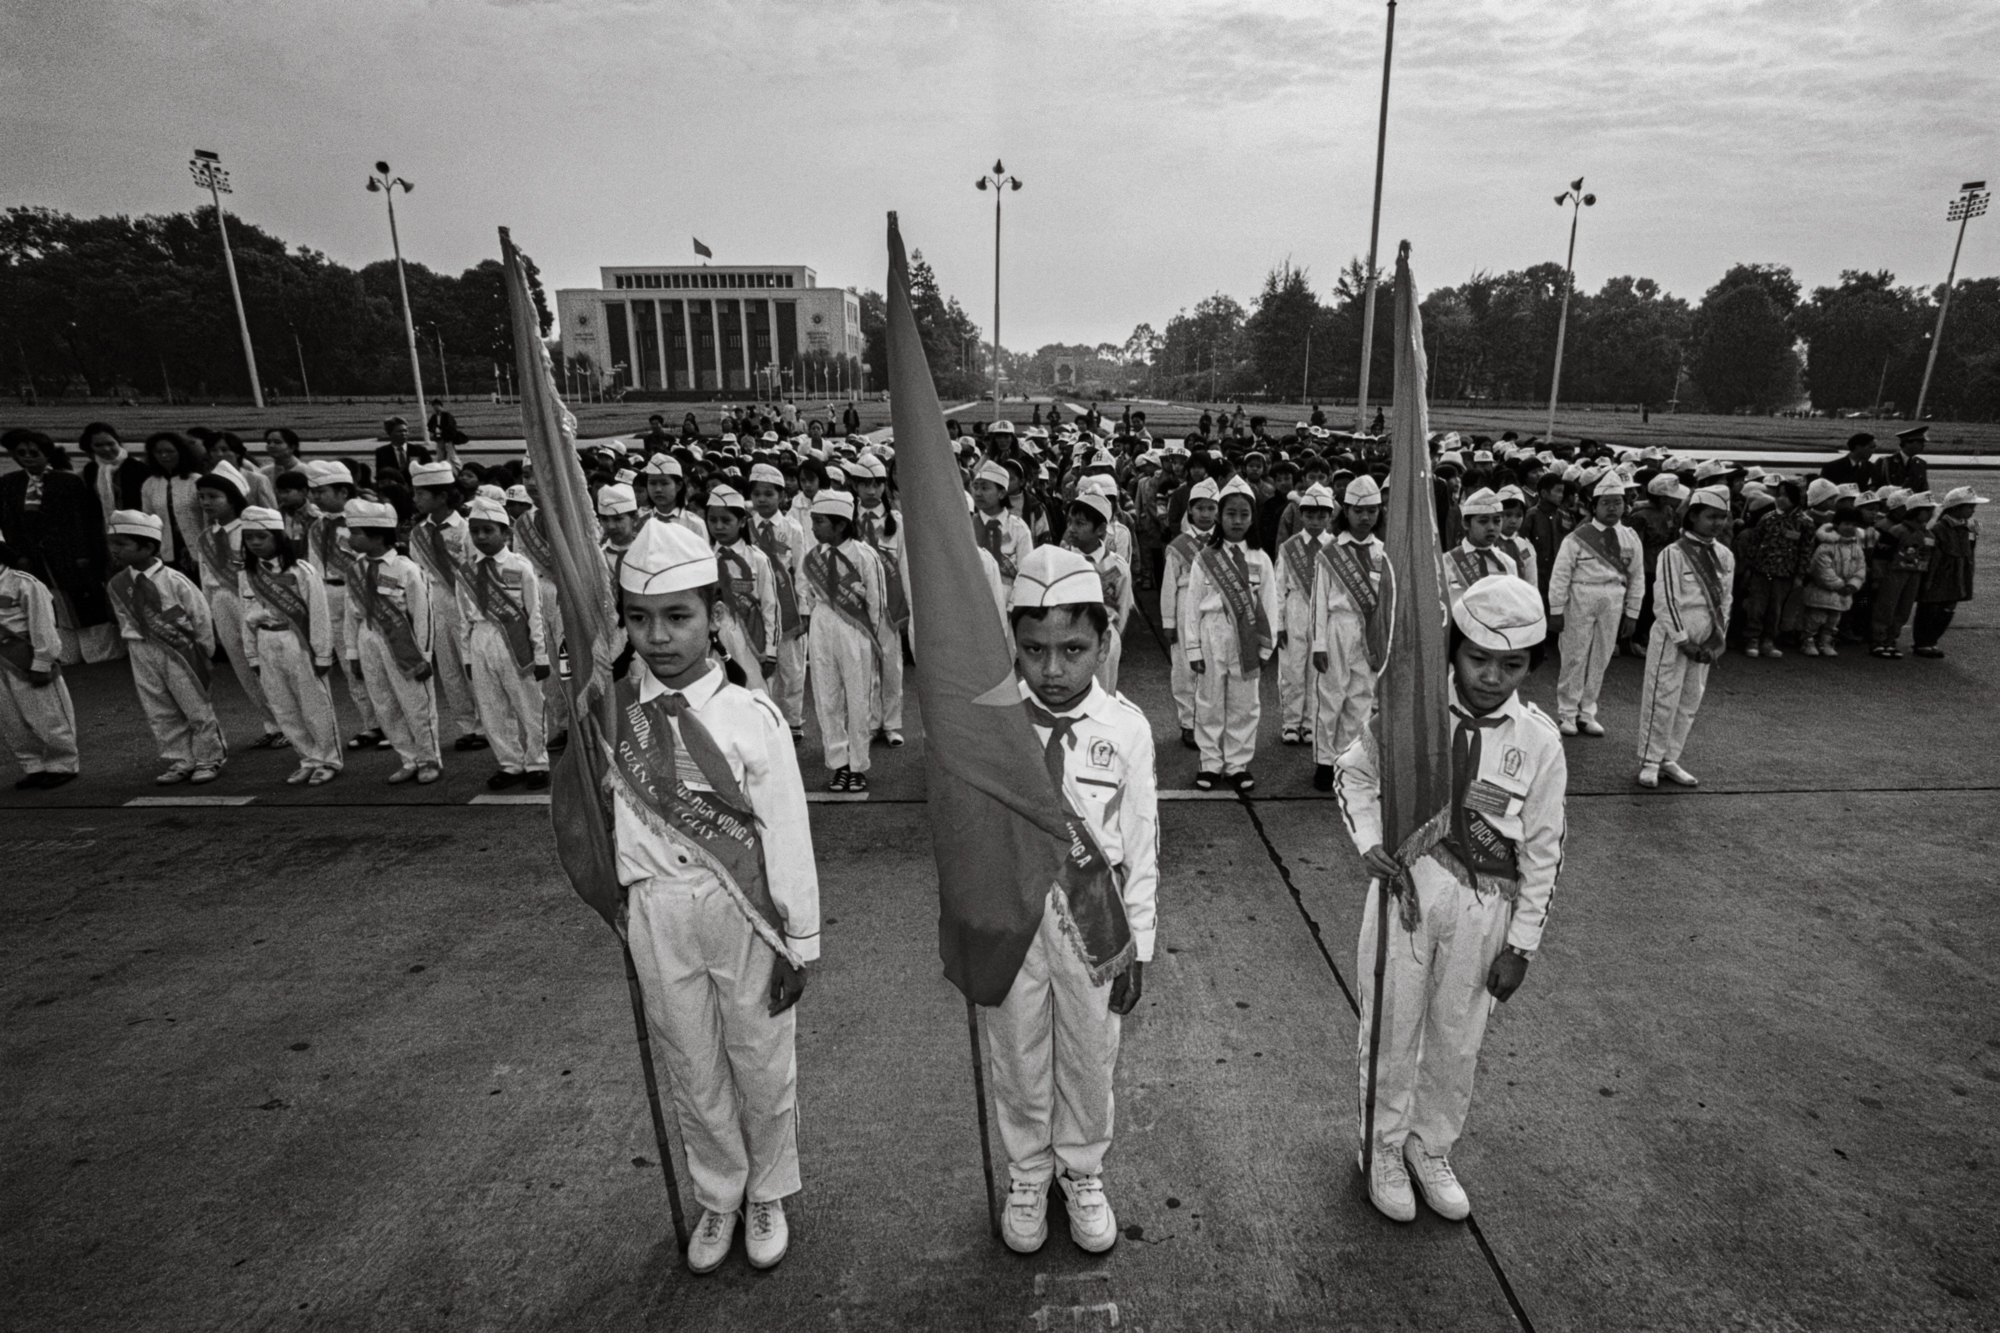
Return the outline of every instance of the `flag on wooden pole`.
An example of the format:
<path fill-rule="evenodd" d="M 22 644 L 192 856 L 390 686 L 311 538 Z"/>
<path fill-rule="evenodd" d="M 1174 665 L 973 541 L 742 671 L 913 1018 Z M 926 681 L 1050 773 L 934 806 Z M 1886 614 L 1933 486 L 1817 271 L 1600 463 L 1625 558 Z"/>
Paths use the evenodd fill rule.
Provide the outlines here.
<path fill-rule="evenodd" d="M 1405 240 L 1397 257 L 1395 305 L 1395 373 L 1390 438 L 1392 475 L 1384 500 L 1388 650 L 1378 676 L 1378 735 L 1384 845 L 1407 869 L 1448 832 L 1451 789 L 1448 635 L 1449 618 L 1435 508 L 1435 486 L 1428 443 L 1427 368 L 1419 308 Z M 1414 908 L 1414 893 L 1403 895 L 1406 922 Z"/>
<path fill-rule="evenodd" d="M 975 1004 L 996 1005 L 1005 999 L 1043 917 L 1048 889 L 1058 881 L 1069 844 L 1068 827 L 1044 763 L 1043 750 L 1022 706 L 1007 637 L 995 611 L 965 505 L 965 491 L 913 315 L 906 250 L 893 212 L 888 225 L 887 351 L 893 428 L 911 591 L 916 680 L 926 735 L 928 807 L 940 888 L 939 948 L 945 975 Z"/>
<path fill-rule="evenodd" d="M 610 667 L 624 646 L 609 572 L 601 553 L 592 498 L 575 450 L 575 420 L 561 402 L 520 257 L 506 227 L 499 231 L 508 294 L 527 456 L 539 496 L 533 520 L 541 525 L 548 543 L 571 670 L 565 686 L 571 714 L 570 741 L 552 774 L 551 813 L 559 858 L 579 895 L 614 926 L 622 898 L 611 831 L 612 813 L 602 784 L 609 751 L 606 738 L 615 733 Z"/>

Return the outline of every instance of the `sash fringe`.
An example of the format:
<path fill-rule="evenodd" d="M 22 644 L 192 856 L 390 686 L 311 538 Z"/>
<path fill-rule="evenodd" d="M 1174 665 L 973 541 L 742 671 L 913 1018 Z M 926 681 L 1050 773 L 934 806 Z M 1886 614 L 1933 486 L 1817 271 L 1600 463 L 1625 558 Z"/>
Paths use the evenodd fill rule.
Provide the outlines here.
<path fill-rule="evenodd" d="M 1049 895 L 1049 907 L 1056 913 L 1059 930 L 1085 968 L 1092 986 L 1102 986 L 1127 968 L 1136 956 L 1136 942 L 1130 938 L 1118 952 L 1103 963 L 1096 963 L 1090 958 L 1086 944 L 1070 910 L 1067 896 L 1057 884 Z"/>
<path fill-rule="evenodd" d="M 1409 867 L 1426 854 L 1435 855 L 1450 827 L 1450 810 L 1446 809 L 1437 812 L 1416 829 L 1396 850 L 1395 859 L 1405 867 L 1404 874 L 1391 884 L 1391 894 L 1399 900 L 1399 919 L 1406 932 L 1413 932 L 1422 919 L 1414 884 L 1409 877 Z"/>

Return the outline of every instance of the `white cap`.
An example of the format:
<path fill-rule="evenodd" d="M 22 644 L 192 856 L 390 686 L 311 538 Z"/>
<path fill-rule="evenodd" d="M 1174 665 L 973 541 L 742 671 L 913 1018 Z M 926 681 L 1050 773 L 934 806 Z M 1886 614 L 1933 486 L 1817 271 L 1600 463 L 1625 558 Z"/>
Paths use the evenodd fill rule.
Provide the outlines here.
<path fill-rule="evenodd" d="M 412 487 L 427 487 L 450 486 L 455 483 L 455 470 L 449 462 L 415 463 L 410 470 L 410 483 Z"/>
<path fill-rule="evenodd" d="M 1459 508 L 1462 516 L 1492 515 L 1502 513 L 1502 506 L 1499 496 L 1489 488 L 1481 488 L 1462 498 Z"/>
<path fill-rule="evenodd" d="M 810 509 L 811 514 L 846 518 L 853 521 L 855 508 L 855 498 L 852 493 L 823 487 L 815 496 Z"/>
<path fill-rule="evenodd" d="M 973 481 L 985 481 L 996 484 L 1004 490 L 1011 485 L 1011 476 L 1003 465 L 991 460 L 986 460 L 974 471 Z"/>
<path fill-rule="evenodd" d="M 1116 481 L 1113 477 L 1102 475 L 1089 475 L 1078 479 L 1077 488 L 1079 494 L 1091 494 L 1111 499 L 1119 495 Z"/>
<path fill-rule="evenodd" d="M 1332 491 L 1324 485 L 1315 484 L 1305 488 L 1299 495 L 1298 503 L 1301 508 L 1335 509 L 1336 504 Z"/>
<path fill-rule="evenodd" d="M 1979 495 L 1973 487 L 1967 486 L 1951 489 L 1938 504 L 1938 508 L 1947 509 L 1966 504 L 1981 505 L 1989 502 L 1988 498 Z"/>
<path fill-rule="evenodd" d="M 613 516 L 636 512 L 638 507 L 634 492 L 630 486 L 616 483 L 601 488 L 597 496 L 596 511 L 601 516 Z"/>
<path fill-rule="evenodd" d="M 1937 502 L 1929 490 L 1919 492 L 1912 492 L 1902 495 L 1894 504 L 1906 511 L 1922 508 L 1937 508 Z"/>
<path fill-rule="evenodd" d="M 616 471 L 613 478 L 616 483 L 624 485 L 629 485 L 636 481 L 638 475 L 633 469 L 623 468 Z"/>
<path fill-rule="evenodd" d="M 1256 494 L 1252 487 L 1240 476 L 1234 476 L 1219 489 L 1217 496 L 1218 502 L 1231 495 L 1242 495 L 1249 498 L 1255 507 Z"/>
<path fill-rule="evenodd" d="M 1219 501 L 1219 488 L 1212 478 L 1205 477 L 1190 487 L 1188 499 L 1190 504 L 1200 500 Z"/>
<path fill-rule="evenodd" d="M 1016 435 L 1016 430 L 1012 422 L 1001 420 L 992 424 L 987 430 L 988 435 L 1004 434 L 1009 435 Z"/>
<path fill-rule="evenodd" d="M 1626 487 L 1625 479 L 1614 471 L 1607 474 L 1598 481 L 1592 491 L 1593 498 L 1615 497 L 1623 498 Z"/>
<path fill-rule="evenodd" d="M 483 497 L 498 502 L 504 502 L 506 497 L 504 491 L 497 484 L 488 483 L 477 486 L 474 496 Z"/>
<path fill-rule="evenodd" d="M 1112 516 L 1112 505 L 1106 497 L 1094 491 L 1080 491 L 1071 502 L 1071 506 L 1083 506 L 1097 514 L 1102 522 L 1108 524 Z"/>
<path fill-rule="evenodd" d="M 748 504 L 744 497 L 733 488 L 725 484 L 717 484 L 711 488 L 706 501 L 706 507 L 711 508 L 720 507 L 747 510 Z"/>
<path fill-rule="evenodd" d="M 533 504 L 532 498 L 524 485 L 516 484 L 506 488 L 503 498 L 506 503 L 518 503 Z"/>
<path fill-rule="evenodd" d="M 1039 608 L 1084 603 L 1103 604 L 1103 583 L 1096 569 L 1082 553 L 1060 546 L 1046 545 L 1035 548 L 1022 558 L 1009 600 L 1010 607 Z"/>
<path fill-rule="evenodd" d="M 683 468 L 677 459 L 668 454 L 656 454 L 646 460 L 642 473 L 647 476 L 665 476 L 680 478 L 684 476 Z"/>
<path fill-rule="evenodd" d="M 483 521 L 511 527 L 512 519 L 505 508 L 503 503 L 484 496 L 475 496 L 468 504 L 466 515 L 468 521 Z"/>
<path fill-rule="evenodd" d="M 679 523 L 646 522 L 621 560 L 618 585 L 627 592 L 643 595 L 657 595 L 710 586 L 718 582 L 717 560 L 706 539 Z"/>
<path fill-rule="evenodd" d="M 239 497 L 246 497 L 249 492 L 248 484 L 239 469 L 231 462 L 226 459 L 221 459 L 209 466 L 204 475 L 212 475 L 230 484 L 236 491 Z"/>
<path fill-rule="evenodd" d="M 750 485 L 767 484 L 783 487 L 784 479 L 779 469 L 773 465 L 766 463 L 762 463 L 752 466 L 748 479 Z"/>
<path fill-rule="evenodd" d="M 1696 489 L 1690 499 L 1690 508 L 1697 506 L 1704 506 L 1721 510 L 1727 512 L 1731 506 L 1731 497 L 1726 487 L 1717 486 Z"/>
<path fill-rule="evenodd" d="M 346 463 L 334 460 L 314 460 L 306 463 L 303 470 L 313 488 L 338 484 L 354 485 L 354 479 Z"/>
<path fill-rule="evenodd" d="M 1376 479 L 1371 475 L 1360 475 L 1351 480 L 1345 490 L 1344 501 L 1347 505 L 1380 505 L 1382 501 L 1382 490 Z"/>
<path fill-rule="evenodd" d="M 244 509 L 239 517 L 242 529 L 275 532 L 283 532 L 285 526 L 282 514 L 277 510 L 262 506 L 249 506 Z"/>
<path fill-rule="evenodd" d="M 1686 498 L 1689 493 L 1679 482 L 1677 477 L 1671 473 L 1662 472 L 1651 479 L 1646 488 L 1649 494 L 1678 501 Z"/>
<path fill-rule="evenodd" d="M 1461 631 L 1475 644 L 1493 651 L 1511 651 L 1530 648 L 1546 637 L 1546 622 L 1540 594 L 1535 584 L 1510 574 L 1493 574 L 1473 582 L 1453 608 L 1453 619 Z"/>
<path fill-rule="evenodd" d="M 398 524 L 397 512 L 392 505 L 383 502 L 360 499 L 346 501 L 342 511 L 346 526 L 350 528 L 385 529 L 393 530 Z"/>
<path fill-rule="evenodd" d="M 866 454 L 859 458 L 849 471 L 865 480 L 887 481 L 887 469 L 882 459 L 872 454 Z"/>
<path fill-rule="evenodd" d="M 762 443 L 775 444 L 780 442 L 780 437 L 775 430 L 763 432 L 758 438 L 758 442 Z"/>
<path fill-rule="evenodd" d="M 1728 463 L 1711 459 L 1702 461 L 1695 469 L 1695 480 L 1697 484 L 1718 476 L 1726 476 L 1732 469 Z"/>
<path fill-rule="evenodd" d="M 108 533 L 148 538 L 158 542 L 163 540 L 164 526 L 161 518 L 139 510 L 116 510 L 109 516 Z"/>
<path fill-rule="evenodd" d="M 1496 494 L 1503 504 L 1509 502 L 1518 503 L 1526 507 L 1528 503 L 1526 495 L 1518 485 L 1511 483 L 1500 488 Z"/>

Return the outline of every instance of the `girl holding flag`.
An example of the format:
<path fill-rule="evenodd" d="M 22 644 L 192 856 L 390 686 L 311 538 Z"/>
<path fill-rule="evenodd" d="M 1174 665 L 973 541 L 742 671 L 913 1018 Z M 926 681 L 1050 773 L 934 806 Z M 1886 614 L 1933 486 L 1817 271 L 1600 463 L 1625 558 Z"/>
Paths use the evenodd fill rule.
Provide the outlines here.
<path fill-rule="evenodd" d="M 284 530 L 284 516 L 275 509 L 253 506 L 241 514 L 243 565 L 238 577 L 238 596 L 242 611 L 247 661 L 289 743 L 299 756 L 299 766 L 286 782 L 322 786 L 342 772 L 344 760 L 331 693 L 326 679 L 335 659 L 335 632 L 324 587 L 311 562 L 299 558 Z"/>
<path fill-rule="evenodd" d="M 1196 558 L 1177 621 L 1188 633 L 1186 652 L 1196 680 L 1195 729 L 1201 764 L 1193 785 L 1206 792 L 1221 783 L 1247 793 L 1255 784 L 1248 767 L 1254 756 L 1261 714 L 1260 694 L 1262 663 L 1273 652 L 1278 614 L 1275 577 L 1269 557 L 1247 544 L 1255 514 L 1255 493 L 1240 476 L 1221 487 L 1217 529 Z"/>

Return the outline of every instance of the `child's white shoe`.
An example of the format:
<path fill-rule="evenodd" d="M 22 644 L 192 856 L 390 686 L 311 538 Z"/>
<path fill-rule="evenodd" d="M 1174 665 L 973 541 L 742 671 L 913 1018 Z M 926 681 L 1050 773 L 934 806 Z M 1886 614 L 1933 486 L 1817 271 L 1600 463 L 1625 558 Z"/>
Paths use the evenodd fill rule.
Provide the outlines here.
<path fill-rule="evenodd" d="M 1816 657 L 1820 655 L 1820 651 L 1814 642 L 1808 640 L 1801 644 L 1800 650 L 1803 655 Z"/>
<path fill-rule="evenodd" d="M 1648 763 L 1642 766 L 1636 779 L 1639 785 L 1645 788 L 1652 789 L 1659 787 L 1660 769 L 1658 765 Z"/>
<path fill-rule="evenodd" d="M 686 1258 L 689 1269 L 696 1274 L 710 1273 L 721 1265 L 729 1253 L 739 1213 L 736 1209 L 723 1214 L 705 1209 L 702 1218 L 690 1240 Z"/>
<path fill-rule="evenodd" d="M 746 1233 L 746 1249 L 748 1261 L 752 1267 L 760 1270 L 774 1267 L 783 1260 L 788 1250 L 789 1234 L 788 1224 L 782 1201 L 752 1202 L 749 1206 Z"/>
<path fill-rule="evenodd" d="M 1009 1249 L 1026 1255 L 1037 1252 L 1046 1241 L 1048 1232 L 1047 1223 L 1048 1190 L 1047 1182 L 1034 1182 L 1013 1175 L 1008 1196 L 1002 1210 L 1002 1238 Z"/>
<path fill-rule="evenodd" d="M 190 770 L 176 767 L 163 772 L 154 779 L 155 784 L 162 786 L 174 785 L 187 780 L 189 776 Z"/>
<path fill-rule="evenodd" d="M 1671 781 L 1679 785 L 1692 788 L 1699 785 L 1698 779 L 1675 761 L 1665 761 L 1660 767 L 1660 773 Z"/>
<path fill-rule="evenodd" d="M 1104 1253 L 1115 1245 L 1118 1235 L 1115 1215 L 1105 1196 L 1100 1175 L 1076 1177 L 1065 1172 L 1059 1178 L 1067 1200 L 1067 1209 L 1072 1238 L 1079 1247 L 1090 1253 Z"/>
<path fill-rule="evenodd" d="M 1761 654 L 1759 646 L 1753 642 L 1745 646 L 1744 651 L 1745 655 L 1750 658 L 1758 658 Z"/>
<path fill-rule="evenodd" d="M 1421 1189 L 1425 1200 L 1432 1210 L 1447 1220 L 1465 1220 L 1471 1213 L 1469 1199 L 1451 1167 L 1447 1155 L 1430 1153 L 1414 1135 L 1404 1141 L 1403 1153 L 1411 1175 Z"/>
<path fill-rule="evenodd" d="M 1592 737 L 1602 737 L 1606 734 L 1605 729 L 1596 719 L 1580 719 L 1577 725 L 1584 735 Z"/>
<path fill-rule="evenodd" d="M 1564 720 L 1559 722 L 1559 731 L 1563 736 L 1572 737 L 1579 735 L 1579 726 L 1575 720 Z"/>

